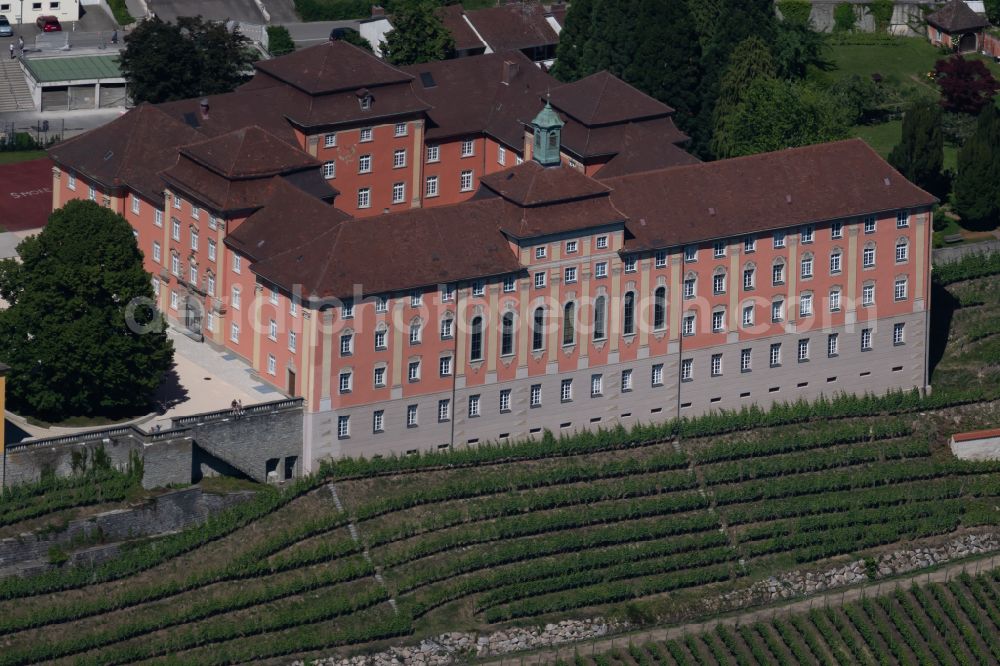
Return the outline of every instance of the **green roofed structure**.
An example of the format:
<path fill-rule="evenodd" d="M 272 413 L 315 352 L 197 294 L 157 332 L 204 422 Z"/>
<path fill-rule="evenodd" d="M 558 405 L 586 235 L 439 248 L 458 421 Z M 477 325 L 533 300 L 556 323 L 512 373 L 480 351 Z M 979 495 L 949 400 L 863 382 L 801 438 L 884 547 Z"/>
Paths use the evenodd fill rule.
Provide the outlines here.
<path fill-rule="evenodd" d="M 125 82 L 118 63 L 118 54 L 112 55 L 25 58 L 21 61 L 36 109 L 44 111 L 91 109 L 125 107 L 127 102 Z"/>

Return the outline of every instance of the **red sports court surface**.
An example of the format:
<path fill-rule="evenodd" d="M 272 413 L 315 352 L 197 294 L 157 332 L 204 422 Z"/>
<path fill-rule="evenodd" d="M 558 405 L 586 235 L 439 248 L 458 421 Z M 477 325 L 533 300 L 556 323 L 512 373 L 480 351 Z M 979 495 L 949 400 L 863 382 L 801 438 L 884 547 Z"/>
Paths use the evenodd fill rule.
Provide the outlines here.
<path fill-rule="evenodd" d="M 52 210 L 52 163 L 46 156 L 39 159 L 9 164 L 0 164 L 0 227 L 4 231 L 21 231 L 44 226 Z"/>

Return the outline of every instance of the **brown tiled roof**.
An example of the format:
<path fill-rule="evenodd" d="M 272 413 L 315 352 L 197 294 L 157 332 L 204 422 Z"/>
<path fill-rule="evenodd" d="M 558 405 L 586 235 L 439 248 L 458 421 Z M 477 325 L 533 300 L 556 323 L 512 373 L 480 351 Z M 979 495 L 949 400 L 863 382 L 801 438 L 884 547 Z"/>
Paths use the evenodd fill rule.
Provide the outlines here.
<path fill-rule="evenodd" d="M 465 12 L 466 16 L 479 34 L 495 52 L 524 49 L 558 44 L 559 36 L 547 21 L 545 9 L 538 2 L 526 2 Z"/>
<path fill-rule="evenodd" d="M 610 198 L 606 194 L 602 196 L 528 207 L 522 207 L 508 201 L 502 210 L 500 229 L 506 235 L 515 239 L 526 239 L 600 227 L 621 226 L 625 221 L 625 215 L 616 208 Z M 567 167 L 561 170 L 572 170 Z"/>
<path fill-rule="evenodd" d="M 629 249 L 663 248 L 791 226 L 854 216 L 872 212 L 931 205 L 936 199 L 905 179 L 859 138 L 843 141 L 673 168 L 604 180 L 612 189 L 612 202 L 630 218 L 627 227 L 632 236 L 627 245 Z"/>
<path fill-rule="evenodd" d="M 59 165 L 72 169 L 85 177 L 109 187 L 127 185 L 155 202 L 163 202 L 163 186 L 157 172 L 176 162 L 176 145 L 203 139 L 201 134 L 171 117 L 157 107 L 144 103 L 110 122 L 78 136 L 61 142 L 49 149 L 49 155 Z"/>
<path fill-rule="evenodd" d="M 669 116 L 674 112 L 672 108 L 652 98 L 614 76 L 606 71 L 601 71 L 577 81 L 559 86 L 552 90 L 550 99 L 553 106 L 587 126 L 597 126 L 640 119 Z"/>
<path fill-rule="evenodd" d="M 308 105 L 310 97 L 301 91 L 270 79 L 267 85 L 250 85 L 258 80 L 256 76 L 246 85 L 231 93 L 208 96 L 209 112 L 207 117 L 202 116 L 199 98 L 195 98 L 166 103 L 156 106 L 162 111 L 206 136 L 217 136 L 251 125 L 257 125 L 290 144 L 297 145 L 295 135 L 285 116 L 291 110 L 301 108 Z M 266 77 L 260 77 L 261 84 Z"/>
<path fill-rule="evenodd" d="M 272 255 L 253 264 L 252 270 L 264 279 L 287 289 L 296 284 L 302 285 L 304 296 L 316 299 L 342 298 L 354 295 L 356 286 L 366 295 L 382 293 L 481 277 L 522 271 L 521 267 L 497 228 L 498 212 L 503 203 L 500 198 L 471 202 L 383 215 L 371 218 L 337 221 L 332 218 L 328 229 L 296 247 Z"/>
<path fill-rule="evenodd" d="M 341 91 L 351 91 L 396 83 L 404 83 L 410 80 L 410 76 L 381 60 L 368 51 L 341 40 L 334 40 L 296 51 L 290 54 L 269 60 L 258 61 L 254 66 L 257 70 L 312 95 L 316 95 Z"/>
<path fill-rule="evenodd" d="M 314 167 L 318 168 L 320 163 L 307 153 L 282 141 L 258 126 L 254 125 L 183 147 L 179 152 L 200 164 L 229 179 L 257 178 Z"/>
<path fill-rule="evenodd" d="M 463 16 L 464 10 L 461 4 L 441 6 L 438 12 L 443 24 L 451 34 L 455 43 L 455 50 L 466 51 L 479 49 L 485 51 L 485 44 L 476 36 L 475 32 L 466 21 Z"/>
<path fill-rule="evenodd" d="M 528 207 L 607 195 L 611 191 L 608 187 L 572 168 L 564 167 L 543 167 L 533 160 L 528 160 L 522 164 L 485 176 L 481 180 L 483 185 L 504 199 L 520 206 Z"/>
<path fill-rule="evenodd" d="M 648 142 L 644 149 L 654 152 L 668 146 L 684 144 L 688 141 L 688 137 L 678 129 L 670 117 L 662 117 L 649 120 L 594 127 L 588 127 L 570 118 L 562 130 L 562 147 L 570 153 L 585 159 L 616 154 L 621 151 L 634 136 L 641 133 Z"/>
<path fill-rule="evenodd" d="M 338 93 L 312 97 L 300 105 L 288 110 L 285 115 L 296 126 L 314 131 L 346 123 L 371 122 L 404 116 L 423 115 L 429 106 L 417 97 L 411 85 L 407 83 L 381 86 L 370 90 L 372 101 L 370 109 L 362 109 L 357 96 L 354 92 Z"/>
<path fill-rule="evenodd" d="M 540 100 L 545 91 L 556 83 L 555 79 L 543 72 L 519 51 L 502 54 L 493 54 L 408 66 L 403 69 L 416 77 L 413 86 L 417 94 L 430 108 L 428 114 L 430 121 L 426 133 L 427 138 L 432 140 L 481 132 L 485 132 L 520 152 L 523 141 L 523 122 L 532 118 L 542 106 Z M 513 63 L 517 71 L 508 84 L 503 83 L 506 62 Z"/>
<path fill-rule="evenodd" d="M 935 26 L 947 33 L 954 33 L 980 29 L 989 25 L 986 18 L 976 13 L 962 0 L 951 0 L 940 9 L 928 15 L 926 19 L 928 23 Z"/>
<path fill-rule="evenodd" d="M 253 213 L 241 224 L 226 236 L 225 243 L 255 261 L 267 258 L 309 243 L 351 216 L 304 192 L 282 178 L 276 178 L 270 188 L 269 196 L 263 203 L 263 208 Z"/>
<path fill-rule="evenodd" d="M 653 121 L 646 123 L 631 123 L 625 126 L 618 147 L 618 152 L 597 172 L 596 177 L 601 180 L 631 174 L 657 170 L 674 166 L 697 164 L 699 160 L 681 148 L 654 127 L 659 121 Z"/>

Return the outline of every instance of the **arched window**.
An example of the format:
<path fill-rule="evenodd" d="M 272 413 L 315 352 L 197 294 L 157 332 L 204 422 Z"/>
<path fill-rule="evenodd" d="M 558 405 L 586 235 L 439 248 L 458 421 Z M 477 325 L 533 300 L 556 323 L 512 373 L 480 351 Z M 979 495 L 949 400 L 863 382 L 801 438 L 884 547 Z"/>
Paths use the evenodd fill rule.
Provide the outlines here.
<path fill-rule="evenodd" d="M 631 335 L 635 333 L 635 292 L 627 292 L 624 299 L 623 310 L 623 328 L 622 330 L 624 335 Z"/>
<path fill-rule="evenodd" d="M 666 324 L 666 287 L 660 286 L 654 292 L 654 303 L 653 324 L 654 330 L 662 330 Z"/>
<path fill-rule="evenodd" d="M 534 310 L 532 329 L 532 351 L 540 351 L 544 349 L 544 321 L 545 315 L 544 308 L 539 307 Z"/>
<path fill-rule="evenodd" d="M 472 319 L 471 325 L 470 344 L 470 360 L 475 361 L 482 361 L 483 354 L 482 317 L 477 316 Z"/>
<path fill-rule="evenodd" d="M 507 312 L 502 319 L 501 355 L 505 356 L 514 354 L 514 312 Z"/>
<path fill-rule="evenodd" d="M 593 337 L 595 341 L 606 339 L 606 300 L 605 296 L 600 296 L 595 299 L 594 310 L 594 322 Z"/>
<path fill-rule="evenodd" d="M 575 341 L 575 303 L 571 302 L 565 305 L 564 310 L 563 335 L 563 345 L 572 345 Z"/>

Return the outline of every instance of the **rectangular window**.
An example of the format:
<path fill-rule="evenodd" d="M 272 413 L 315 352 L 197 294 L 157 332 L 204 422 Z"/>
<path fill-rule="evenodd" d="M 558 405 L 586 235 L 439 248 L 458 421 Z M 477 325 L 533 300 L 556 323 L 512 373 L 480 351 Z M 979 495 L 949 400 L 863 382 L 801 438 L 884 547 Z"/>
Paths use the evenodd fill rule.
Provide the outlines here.
<path fill-rule="evenodd" d="M 863 351 L 872 349 L 872 329 L 866 328 L 861 330 L 861 348 Z"/>
<path fill-rule="evenodd" d="M 174 194 L 173 197 L 173 207 L 178 210 L 182 208 L 182 204 L 183 200 L 178 195 Z"/>
<path fill-rule="evenodd" d="M 689 314 L 684 316 L 682 324 L 682 334 L 685 336 L 689 336 L 694 334 L 695 328 L 695 314 Z"/>
<path fill-rule="evenodd" d="M 161 247 L 159 242 L 154 241 L 152 247 L 152 252 L 153 260 L 157 262 L 161 262 Z"/>
<path fill-rule="evenodd" d="M 360 188 L 357 193 L 357 207 L 360 209 L 365 209 L 370 207 L 371 203 L 371 192 L 370 188 Z"/>
<path fill-rule="evenodd" d="M 621 372 L 621 392 L 627 392 L 632 390 L 632 369 L 626 369 Z"/>
<path fill-rule="evenodd" d="M 872 215 L 873 216 L 865 216 L 863 226 L 865 234 L 870 234 L 875 233 L 876 229 L 876 217 Z"/>
<path fill-rule="evenodd" d="M 421 334 L 422 328 L 419 322 L 415 322 L 410 324 L 409 331 L 409 340 L 410 344 L 419 344 L 421 340 Z"/>
<path fill-rule="evenodd" d="M 786 236 L 785 232 L 781 231 L 774 231 L 773 234 L 773 247 L 776 249 L 785 247 Z"/>
<path fill-rule="evenodd" d="M 426 178 L 425 187 L 425 197 L 437 197 L 439 193 L 438 186 L 438 176 L 430 176 Z"/>
<path fill-rule="evenodd" d="M 772 311 L 772 322 L 781 322 L 783 319 L 783 309 L 784 305 L 783 301 L 776 301 L 772 303 L 771 313 Z"/>
<path fill-rule="evenodd" d="M 839 252 L 835 252 L 830 255 L 830 270 L 831 274 L 839 274 L 842 269 L 842 254 Z"/>
<path fill-rule="evenodd" d="M 374 387 L 379 388 L 386 386 L 386 367 L 376 367 L 374 370 L 373 380 L 374 384 Z"/>
<path fill-rule="evenodd" d="M 406 160 L 407 153 L 405 149 L 395 149 L 393 156 L 393 168 L 403 168 L 406 166 L 407 158 Z"/>
<path fill-rule="evenodd" d="M 340 315 L 342 319 L 352 319 L 354 316 L 354 305 L 353 300 L 344 300 L 341 305 L 340 311 Z"/>
<path fill-rule="evenodd" d="M 394 136 L 398 137 L 402 137 L 407 135 L 408 128 L 407 123 L 403 122 L 395 123 L 394 132 Z"/>
<path fill-rule="evenodd" d="M 908 211 L 899 211 L 897 214 L 897 228 L 905 228 L 909 226 L 908 221 Z"/>
<path fill-rule="evenodd" d="M 744 237 L 744 253 L 751 253 L 755 252 L 756 246 L 756 241 L 755 237 L 751 236 Z"/>
<path fill-rule="evenodd" d="M 873 284 L 863 285 L 862 296 L 862 305 L 867 306 L 873 305 L 875 300 L 875 288 Z"/>
<path fill-rule="evenodd" d="M 907 282 L 906 278 L 895 279 L 894 288 L 894 299 L 897 301 L 905 300 L 907 296 Z"/>
<path fill-rule="evenodd" d="M 713 293 L 717 295 L 720 294 L 725 293 L 725 274 L 717 274 L 713 276 Z"/>
<path fill-rule="evenodd" d="M 358 167 L 358 174 L 364 174 L 371 173 L 372 169 L 372 156 L 369 154 L 359 156 Z"/>
<path fill-rule="evenodd" d="M 536 272 L 533 277 L 534 285 L 536 289 L 544 288 L 546 284 L 546 272 L 542 271 L 543 272 Z"/>
<path fill-rule="evenodd" d="M 741 371 L 746 372 L 751 370 L 751 357 L 752 349 L 741 349 L 740 362 Z"/>
<path fill-rule="evenodd" d="M 875 247 L 866 247 L 863 251 L 863 267 L 868 268 L 875 266 Z"/>
<path fill-rule="evenodd" d="M 241 306 L 241 291 L 238 286 L 233 286 L 231 292 L 231 304 L 234 309 L 239 310 Z"/>
<path fill-rule="evenodd" d="M 780 365 L 781 361 L 781 343 L 774 343 L 770 345 L 769 354 L 769 362 L 771 367 L 775 367 Z"/>
<path fill-rule="evenodd" d="M 812 294 L 800 294 L 799 312 L 799 316 L 804 317 L 811 316 L 813 312 L 813 299 Z"/>
<path fill-rule="evenodd" d="M 76 178 L 75 174 L 69 173 L 67 175 L 67 185 L 68 189 L 75 191 L 76 189 Z M 5 8 L 10 6 L 8 5 L 4 5 Z"/>
<path fill-rule="evenodd" d="M 784 283 L 784 264 L 779 263 L 772 266 L 772 285 L 780 285 Z"/>
<path fill-rule="evenodd" d="M 547 246 L 537 246 L 535 249 L 535 260 L 547 258 Z"/>
<path fill-rule="evenodd" d="M 276 375 L 276 357 L 272 354 L 268 354 L 267 359 L 267 372 L 272 375 Z"/>
<path fill-rule="evenodd" d="M 904 344 L 905 340 L 904 336 L 905 334 L 905 327 L 904 323 L 895 323 L 893 329 L 893 344 L 897 345 Z"/>
<path fill-rule="evenodd" d="M 460 177 L 460 190 L 464 192 L 471 191 L 473 188 L 473 172 L 470 170 L 466 170 L 461 172 Z"/>
<path fill-rule="evenodd" d="M 172 239 L 176 241 L 180 241 L 180 221 L 176 219 L 172 219 L 171 234 Z"/>
<path fill-rule="evenodd" d="M 395 204 L 404 203 L 405 199 L 405 183 L 399 182 L 393 184 L 392 191 L 392 203 Z"/>
<path fill-rule="evenodd" d="M 216 315 L 212 312 L 208 312 L 206 316 L 206 329 L 211 332 L 215 332 L 215 327 Z"/>
<path fill-rule="evenodd" d="M 177 294 L 175 291 L 171 291 L 170 296 L 170 307 L 175 310 L 178 308 L 179 299 Z"/>
<path fill-rule="evenodd" d="M 831 226 L 831 239 L 838 239 L 842 238 L 843 234 L 843 224 L 840 222 L 833 222 Z"/>
<path fill-rule="evenodd" d="M 754 322 L 754 306 L 750 305 L 743 308 L 742 317 L 742 322 L 744 327 L 753 326 Z"/>
<path fill-rule="evenodd" d="M 831 312 L 836 312 L 840 310 L 841 292 L 835 289 L 830 291 L 829 296 L 829 307 Z"/>
<path fill-rule="evenodd" d="M 179 257 L 173 250 L 171 253 L 171 273 L 179 277 L 180 275 L 180 261 Z M 238 304 L 234 307 L 238 308 Z"/>
<path fill-rule="evenodd" d="M 335 178 L 336 172 L 336 165 L 334 161 L 326 161 L 323 165 L 323 175 L 325 179 L 331 179 Z"/>
<path fill-rule="evenodd" d="M 713 244 L 713 258 L 721 258 L 725 256 L 726 252 L 725 253 L 726 247 L 725 241 L 715 241 Z"/>
<path fill-rule="evenodd" d="M 603 375 L 597 374 L 591 376 L 591 396 L 594 397 L 601 396 L 603 393 Z"/>
<path fill-rule="evenodd" d="M 377 410 L 373 412 L 373 424 L 372 428 L 374 433 L 379 433 L 384 432 L 384 410 Z"/>
<path fill-rule="evenodd" d="M 240 274 L 241 270 L 241 256 L 234 253 L 231 260 L 232 272 L 236 274 Z"/>
<path fill-rule="evenodd" d="M 722 354 L 713 354 L 711 357 L 711 376 L 721 376 L 723 373 L 722 362 L 723 358 Z"/>
<path fill-rule="evenodd" d="M 88 199 L 91 201 L 96 201 L 96 190 L 94 186 L 89 184 L 88 189 Z"/>
<path fill-rule="evenodd" d="M 514 276 L 506 276 L 503 280 L 503 292 L 508 293 L 515 291 L 515 286 L 516 284 Z"/>
<path fill-rule="evenodd" d="M 681 381 L 689 381 L 693 379 L 693 359 L 683 359 L 681 365 Z"/>
<path fill-rule="evenodd" d="M 806 279 L 812 278 L 813 274 L 813 260 L 811 256 L 806 256 L 801 261 L 801 278 Z"/>
<path fill-rule="evenodd" d="M 438 401 L 438 422 L 446 422 L 450 420 L 450 399 L 443 399 Z"/>
<path fill-rule="evenodd" d="M 419 381 L 420 377 L 420 361 L 412 361 L 408 363 L 408 381 L 413 382 Z"/>
<path fill-rule="evenodd" d="M 713 332 L 722 332 L 724 329 L 725 311 L 717 311 L 712 313 L 712 328 Z"/>
<path fill-rule="evenodd" d="M 608 236 L 603 235 L 597 237 L 596 242 L 596 249 L 608 249 Z"/>
<path fill-rule="evenodd" d="M 376 313 L 384 313 L 388 311 L 388 297 L 383 295 L 376 298 L 375 309 Z"/>
<path fill-rule="evenodd" d="M 218 226 L 218 218 L 213 214 L 209 215 L 208 225 L 211 230 L 216 230 Z"/>
<path fill-rule="evenodd" d="M 833 333 L 828 335 L 827 342 L 827 352 L 829 357 L 834 357 L 838 355 L 839 347 L 839 337 L 837 333 Z"/>
<path fill-rule="evenodd" d="M 189 283 L 193 286 L 197 286 L 198 280 L 198 273 L 197 268 L 194 264 L 189 267 Z"/>
<path fill-rule="evenodd" d="M 444 377 L 452 375 L 452 357 L 442 357 L 439 361 L 439 372 L 440 376 Z"/>
<path fill-rule="evenodd" d="M 654 364 L 651 369 L 651 383 L 654 387 L 663 385 L 663 364 Z"/>
<path fill-rule="evenodd" d="M 572 400 L 572 379 L 563 379 L 561 382 L 560 394 L 560 398 L 562 402 L 566 402 Z"/>
<path fill-rule="evenodd" d="M 809 359 L 809 339 L 802 339 L 798 341 L 797 350 L 797 359 L 800 361 L 805 361 Z"/>
<path fill-rule="evenodd" d="M 536 384 L 530 386 L 530 407 L 537 407 L 541 405 L 541 390 L 542 388 L 540 384 Z"/>
<path fill-rule="evenodd" d="M 211 261 L 215 261 L 217 257 L 217 242 L 213 239 L 208 239 L 208 259 Z"/>
<path fill-rule="evenodd" d="M 190 232 L 190 249 L 197 252 L 199 245 L 199 235 L 197 231 L 192 229 Z"/>
<path fill-rule="evenodd" d="M 383 350 L 387 348 L 387 330 L 383 329 L 375 330 L 374 337 L 374 346 L 376 351 Z"/>
<path fill-rule="evenodd" d="M 288 349 L 293 353 L 297 351 L 297 333 L 291 330 L 288 335 Z"/>
<path fill-rule="evenodd" d="M 897 242 L 895 250 L 896 262 L 899 263 L 906 262 L 908 259 L 908 242 L 904 239 Z"/>
<path fill-rule="evenodd" d="M 192 204 L 191 209 L 191 214 L 192 218 L 196 220 L 200 219 L 200 207 Z"/>
<path fill-rule="evenodd" d="M 500 391 L 499 398 L 499 408 L 501 412 L 506 412 L 510 411 L 510 405 L 511 389 L 504 389 Z"/>
<path fill-rule="evenodd" d="M 353 352 L 353 335 L 350 333 L 341 334 L 340 341 L 340 352 L 341 356 L 350 356 Z"/>
<path fill-rule="evenodd" d="M 607 269 L 608 267 L 607 262 L 599 262 L 595 264 L 595 278 L 603 278 L 607 277 Z"/>
<path fill-rule="evenodd" d="M 564 272 L 564 279 L 565 283 L 570 284 L 577 282 L 577 267 L 567 267 Z"/>
<path fill-rule="evenodd" d="M 753 290 L 755 287 L 755 269 L 749 268 L 744 270 L 743 275 L 743 286 L 744 290 Z"/>
<path fill-rule="evenodd" d="M 800 233 L 800 242 L 806 244 L 813 242 L 814 228 L 810 225 L 801 228 Z"/>
<path fill-rule="evenodd" d="M 231 324 L 230 337 L 231 341 L 235 343 L 239 342 L 240 329 L 238 324 L 234 322 Z"/>
<path fill-rule="evenodd" d="M 456 286 L 450 283 L 442 286 L 441 291 L 441 302 L 449 302 L 454 300 Z"/>
<path fill-rule="evenodd" d="M 662 268 L 666 267 L 667 263 L 667 252 L 664 250 L 657 250 L 654 256 L 654 264 L 655 268 Z"/>
<path fill-rule="evenodd" d="M 418 405 L 407 405 L 407 412 L 406 423 L 407 427 L 416 427 L 418 424 Z"/>
<path fill-rule="evenodd" d="M 473 395 L 469 396 L 468 405 L 468 413 L 469 417 L 478 417 L 480 414 L 480 395 Z"/>
<path fill-rule="evenodd" d="M 686 246 L 684 250 L 684 261 L 689 263 L 697 261 L 697 246 Z"/>
<path fill-rule="evenodd" d="M 359 137 L 361 142 L 369 142 L 373 140 L 373 132 L 372 128 L 362 128 L 360 130 Z"/>
<path fill-rule="evenodd" d="M 485 294 L 485 281 L 481 280 L 477 280 L 472 283 L 472 289 L 471 289 L 473 297 L 483 297 Z"/>
<path fill-rule="evenodd" d="M 498 146 L 497 155 L 497 160 L 498 164 L 502 165 L 506 165 L 506 149 L 502 146 Z"/>
<path fill-rule="evenodd" d="M 327 133 L 324 137 L 324 146 L 327 148 L 336 147 L 337 143 L 336 137 L 336 133 Z"/>
<path fill-rule="evenodd" d="M 131 212 L 135 214 L 140 214 L 140 201 L 137 195 L 133 194 L 131 196 Z"/>
<path fill-rule="evenodd" d="M 343 394 L 351 392 L 352 384 L 352 372 L 349 370 L 342 370 L 339 375 L 339 392 Z"/>
<path fill-rule="evenodd" d="M 578 242 L 574 240 L 566 242 L 566 254 L 572 254 L 578 252 Z"/>
<path fill-rule="evenodd" d="M 474 155 L 474 140 L 463 140 L 461 146 L 461 157 L 468 157 Z"/>
<path fill-rule="evenodd" d="M 627 256 L 624 260 L 624 271 L 627 273 L 633 273 L 637 271 L 637 258 L 634 256 Z"/>
<path fill-rule="evenodd" d="M 426 161 L 429 163 L 434 163 L 440 161 L 440 147 L 437 145 L 426 145 Z"/>
<path fill-rule="evenodd" d="M 163 211 L 158 209 L 154 211 L 154 225 L 162 228 L 163 224 Z"/>
<path fill-rule="evenodd" d="M 210 272 L 208 272 L 206 278 L 206 290 L 208 295 L 214 296 L 215 292 L 215 279 L 214 275 Z"/>
<path fill-rule="evenodd" d="M 690 299 L 695 297 L 696 285 L 696 281 L 695 277 L 685 278 L 683 285 L 683 295 L 685 299 Z"/>
<path fill-rule="evenodd" d="M 417 290 L 413 290 L 410 295 L 410 306 L 413 308 L 421 307 L 422 303 L 422 292 Z"/>

